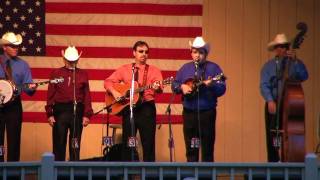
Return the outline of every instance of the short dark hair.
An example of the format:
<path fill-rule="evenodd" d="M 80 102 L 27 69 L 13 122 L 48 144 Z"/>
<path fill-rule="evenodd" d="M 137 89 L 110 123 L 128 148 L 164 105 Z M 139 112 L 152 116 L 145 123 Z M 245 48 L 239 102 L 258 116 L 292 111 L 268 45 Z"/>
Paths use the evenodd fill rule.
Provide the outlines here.
<path fill-rule="evenodd" d="M 137 47 L 142 46 L 146 46 L 149 50 L 149 48 L 148 44 L 144 41 L 138 41 L 134 44 L 133 49 L 135 52 L 137 48 Z"/>

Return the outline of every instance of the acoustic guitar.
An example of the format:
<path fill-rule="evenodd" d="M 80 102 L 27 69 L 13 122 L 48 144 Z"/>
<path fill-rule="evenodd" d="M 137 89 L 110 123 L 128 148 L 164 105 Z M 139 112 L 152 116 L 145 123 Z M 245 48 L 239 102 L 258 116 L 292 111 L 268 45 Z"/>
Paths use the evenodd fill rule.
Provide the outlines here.
<path fill-rule="evenodd" d="M 105 100 L 106 106 L 107 108 L 111 110 L 110 114 L 113 115 L 119 115 L 119 114 L 123 109 L 129 105 L 130 105 L 130 93 L 131 83 L 115 83 L 113 86 L 114 89 L 118 91 L 122 96 L 116 100 L 110 92 L 106 92 Z M 141 87 L 139 87 L 138 83 L 135 81 L 134 87 L 136 87 L 134 91 L 133 102 L 133 104 L 137 105 L 137 103 L 140 99 L 140 93 L 148 89 L 150 89 L 156 84 L 154 83 L 159 83 L 159 82 L 155 82 L 149 85 Z M 166 79 L 162 81 L 161 80 L 160 84 L 165 85 L 171 84 L 173 80 L 173 77 L 170 77 Z"/>

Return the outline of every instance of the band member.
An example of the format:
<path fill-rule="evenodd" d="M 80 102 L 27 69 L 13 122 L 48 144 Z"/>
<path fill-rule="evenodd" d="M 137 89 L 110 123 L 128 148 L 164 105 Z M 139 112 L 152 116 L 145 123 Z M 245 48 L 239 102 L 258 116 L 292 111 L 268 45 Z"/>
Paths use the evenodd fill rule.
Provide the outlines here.
<path fill-rule="evenodd" d="M 82 129 L 89 124 L 89 120 L 93 113 L 90 94 L 88 76 L 87 72 L 81 69 L 76 67 L 82 52 L 79 54 L 77 49 L 73 46 L 69 46 L 62 54 L 65 66 L 53 71 L 50 76 L 51 79 L 62 77 L 64 78 L 64 82 L 59 84 L 49 84 L 47 94 L 47 104 L 45 108 L 49 123 L 52 127 L 53 147 L 53 152 L 57 161 L 65 161 L 66 148 L 68 129 L 69 131 L 69 154 L 71 162 L 79 160 Z"/>
<path fill-rule="evenodd" d="M 280 160 L 279 155 L 277 150 L 273 144 L 273 138 L 271 130 L 275 129 L 276 123 L 277 100 L 280 95 L 281 88 L 283 85 L 283 78 L 285 66 L 290 62 L 288 78 L 298 81 L 304 81 L 308 79 L 308 73 L 306 68 L 302 61 L 298 59 L 293 51 L 289 50 L 290 44 L 285 34 L 277 34 L 273 41 L 268 44 L 268 50 L 274 52 L 275 56 L 271 59 L 266 62 L 263 67 L 261 71 L 260 88 L 261 94 L 266 102 L 265 109 L 266 138 L 267 146 L 267 156 L 269 162 L 276 162 Z"/>
<path fill-rule="evenodd" d="M 194 162 L 199 160 L 199 147 L 201 144 L 202 161 L 210 162 L 214 162 L 215 125 L 216 119 L 216 114 L 217 98 L 223 95 L 227 89 L 224 81 L 213 81 L 212 78 L 222 73 L 222 71 L 218 65 L 212 61 L 206 60 L 209 52 L 209 45 L 204 41 L 202 37 L 196 37 L 192 43 L 190 41 L 192 62 L 184 64 L 177 72 L 175 80 L 172 85 L 172 90 L 176 93 L 183 94 L 183 130 L 185 143 L 187 162 Z M 197 87 L 193 87 L 196 83 L 201 85 Z M 191 85 L 187 83 L 191 81 Z"/>
<path fill-rule="evenodd" d="M 0 44 L 2 47 L 4 53 L 0 57 L 0 61 L 1 65 L 0 70 L 0 79 L 4 79 L 12 83 L 12 85 L 16 87 L 17 91 L 9 102 L 3 105 L 1 102 L 0 111 L 0 161 L 4 161 L 4 154 L 5 150 L 4 145 L 4 141 L 5 129 L 7 134 L 7 161 L 19 161 L 20 157 L 21 130 L 22 122 L 22 114 L 21 93 L 24 92 L 31 96 L 35 93 L 35 89 L 36 87 L 31 84 L 27 87 L 24 86 L 24 84 L 32 83 L 32 79 L 31 72 L 30 68 L 27 62 L 18 57 L 18 52 L 19 46 L 22 42 L 22 36 L 19 34 L 15 34 L 12 32 L 8 32 L 3 35 Z M 1 86 L 0 93 L 5 90 Z"/>
<path fill-rule="evenodd" d="M 133 47 L 133 55 L 135 59 L 134 63 L 124 65 L 119 68 L 108 77 L 105 81 L 105 89 L 112 94 L 115 99 L 121 98 L 124 94 L 123 94 L 114 88 L 114 84 L 121 82 L 128 84 L 131 84 L 132 76 L 132 69 L 134 66 L 135 76 L 135 81 L 137 81 L 140 86 L 144 86 L 148 85 L 153 84 L 153 87 L 144 91 L 141 96 L 141 103 L 138 103 L 134 109 L 134 135 L 138 129 L 139 131 L 143 149 L 143 161 L 155 161 L 155 140 L 156 120 L 155 93 L 158 92 L 162 92 L 162 86 L 158 82 L 162 81 L 162 75 L 159 69 L 151 65 L 147 64 L 147 61 L 149 53 L 149 47 L 147 43 L 143 41 L 137 41 Z M 128 140 L 128 137 L 132 136 L 131 133 L 130 114 L 129 107 L 127 107 L 121 112 L 123 121 L 122 124 L 123 128 L 122 141 L 123 143 L 127 144 Z M 126 155 L 123 149 L 122 156 L 123 160 L 131 160 L 126 157 Z"/>

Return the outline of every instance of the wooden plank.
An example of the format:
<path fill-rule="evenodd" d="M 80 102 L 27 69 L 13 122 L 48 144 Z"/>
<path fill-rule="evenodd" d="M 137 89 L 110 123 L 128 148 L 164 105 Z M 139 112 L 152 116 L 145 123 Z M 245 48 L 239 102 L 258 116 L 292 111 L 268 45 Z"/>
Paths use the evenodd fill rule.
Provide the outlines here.
<path fill-rule="evenodd" d="M 211 49 L 208 59 L 212 60 L 218 64 L 224 72 L 226 69 L 226 10 L 226 2 L 219 0 L 205 0 L 204 3 L 204 17 L 205 17 L 203 26 L 205 31 L 203 33 L 208 42 L 210 43 Z M 215 160 L 220 162 L 225 160 L 225 154 L 226 150 L 225 145 L 225 139 L 226 135 L 224 130 L 225 128 L 225 108 L 225 98 L 227 94 L 222 97 L 218 99 L 217 115 L 216 126 L 216 131 L 215 154 Z M 227 80 L 227 87 L 229 83 Z M 208 9 L 207 11 L 206 6 Z"/>
<path fill-rule="evenodd" d="M 225 161 L 241 162 L 242 160 L 241 153 L 242 155 L 243 138 L 242 134 L 243 124 L 243 108 L 242 104 L 243 98 L 243 55 L 243 40 L 244 35 L 243 20 L 243 0 L 227 0 L 226 25 L 226 66 L 226 74 L 228 74 L 228 87 L 226 99 L 226 109 L 225 128 L 226 152 Z"/>
<path fill-rule="evenodd" d="M 259 129 L 262 128 L 260 124 L 264 122 L 263 120 L 263 116 L 260 116 L 262 112 L 263 106 L 261 106 L 261 100 L 260 93 L 259 89 L 260 71 L 261 66 L 259 62 L 261 57 L 261 53 L 266 50 L 261 50 L 261 36 L 262 28 L 267 28 L 263 26 L 266 24 L 263 20 L 264 11 L 260 10 L 262 9 L 263 1 L 249 0 L 244 0 L 244 30 L 243 45 L 244 43 L 243 52 L 243 83 L 242 85 L 244 89 L 243 92 L 243 98 L 242 105 L 243 109 L 242 130 L 243 143 L 242 150 L 242 162 L 253 162 L 259 159 L 259 150 L 261 146 L 264 146 L 263 141 L 264 137 L 264 129 Z"/>

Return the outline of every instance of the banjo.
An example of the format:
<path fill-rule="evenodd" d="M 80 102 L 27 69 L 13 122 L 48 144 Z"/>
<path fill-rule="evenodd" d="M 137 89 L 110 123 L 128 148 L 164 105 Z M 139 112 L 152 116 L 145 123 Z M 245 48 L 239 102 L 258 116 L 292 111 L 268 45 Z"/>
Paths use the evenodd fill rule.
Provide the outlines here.
<path fill-rule="evenodd" d="M 0 82 L 0 106 L 2 106 L 14 100 L 17 95 L 19 89 L 12 81 L 8 80 L 1 79 Z M 21 88 L 30 88 L 30 85 L 36 85 L 37 88 L 39 85 L 43 85 L 51 83 L 51 84 L 55 84 L 62 83 L 64 80 L 65 79 L 61 77 L 50 80 L 35 83 L 31 83 L 23 84 Z"/>

